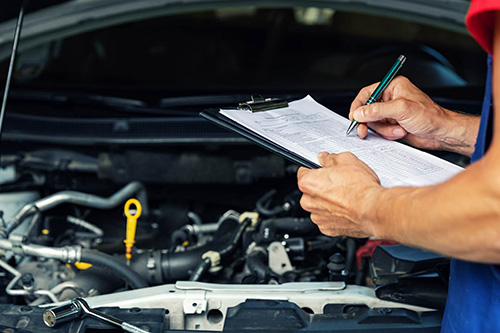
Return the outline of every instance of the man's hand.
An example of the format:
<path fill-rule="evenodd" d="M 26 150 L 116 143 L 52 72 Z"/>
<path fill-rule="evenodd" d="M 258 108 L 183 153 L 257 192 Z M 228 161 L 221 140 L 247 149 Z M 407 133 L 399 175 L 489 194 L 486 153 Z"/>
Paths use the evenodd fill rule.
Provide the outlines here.
<path fill-rule="evenodd" d="M 369 223 L 369 216 L 374 212 L 366 208 L 371 207 L 372 199 L 376 197 L 376 193 L 382 190 L 379 179 L 373 170 L 351 153 L 332 154 L 320 153 L 318 158 L 323 168 L 311 170 L 301 167 L 298 172 L 298 185 L 303 194 L 300 203 L 305 210 L 310 212 L 312 221 L 317 224 L 322 233 L 331 236 L 345 235 L 355 237 L 366 237 L 374 235 L 374 226 Z"/>
<path fill-rule="evenodd" d="M 369 98 L 371 94 L 378 84 L 374 84 L 362 89 L 353 102 L 351 106 L 349 117 L 361 123 L 358 127 L 358 135 L 362 138 L 367 136 L 368 126 L 384 137 L 391 140 L 403 139 L 412 145 L 420 148 L 432 150 L 448 150 L 470 156 L 473 151 L 475 140 L 479 126 L 479 118 L 460 114 L 446 109 L 433 102 L 428 96 L 411 83 L 407 78 L 401 76 L 394 79 L 383 93 L 379 102 L 364 106 L 363 105 Z"/>

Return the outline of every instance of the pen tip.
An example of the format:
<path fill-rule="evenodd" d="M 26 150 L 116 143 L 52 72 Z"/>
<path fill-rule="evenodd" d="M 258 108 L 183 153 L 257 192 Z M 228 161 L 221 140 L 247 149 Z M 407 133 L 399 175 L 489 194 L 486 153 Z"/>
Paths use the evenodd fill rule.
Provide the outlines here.
<path fill-rule="evenodd" d="M 352 122 L 348 128 L 346 132 L 346 136 L 347 136 L 351 133 L 354 128 L 356 124 L 355 122 Z"/>

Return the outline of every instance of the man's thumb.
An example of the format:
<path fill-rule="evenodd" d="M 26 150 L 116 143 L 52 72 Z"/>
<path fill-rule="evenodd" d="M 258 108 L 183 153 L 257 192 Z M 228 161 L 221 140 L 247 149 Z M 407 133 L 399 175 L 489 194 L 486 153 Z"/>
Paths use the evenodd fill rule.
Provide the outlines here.
<path fill-rule="evenodd" d="M 353 119 L 359 122 L 365 122 L 365 111 L 363 107 L 361 107 L 357 109 L 353 112 Z"/>

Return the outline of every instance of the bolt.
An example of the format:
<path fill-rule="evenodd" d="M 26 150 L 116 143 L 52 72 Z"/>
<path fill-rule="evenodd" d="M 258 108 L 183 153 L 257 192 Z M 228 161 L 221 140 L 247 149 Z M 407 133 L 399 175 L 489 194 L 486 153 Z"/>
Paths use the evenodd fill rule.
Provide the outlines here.
<path fill-rule="evenodd" d="M 25 273 L 23 274 L 22 275 L 20 279 L 23 287 L 23 288 L 28 289 L 32 288 L 34 284 L 34 278 L 32 274 L 30 273 Z"/>
<path fill-rule="evenodd" d="M 392 313 L 392 309 L 390 308 L 380 308 L 379 311 L 380 313 L 388 315 L 386 314 L 388 314 Z"/>

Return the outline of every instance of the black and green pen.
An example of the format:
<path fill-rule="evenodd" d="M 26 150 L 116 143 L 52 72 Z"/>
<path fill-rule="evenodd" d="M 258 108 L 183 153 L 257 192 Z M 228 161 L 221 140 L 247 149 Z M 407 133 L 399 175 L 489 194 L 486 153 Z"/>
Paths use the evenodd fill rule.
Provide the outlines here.
<path fill-rule="evenodd" d="M 382 80 L 373 92 L 369 99 L 364 105 L 369 105 L 375 102 L 379 99 L 383 92 L 395 76 L 406 60 L 406 58 L 404 55 L 400 55 L 396 61 Z M 353 119 L 348 129 L 347 130 L 346 135 L 349 135 L 354 128 L 360 123 Z"/>

